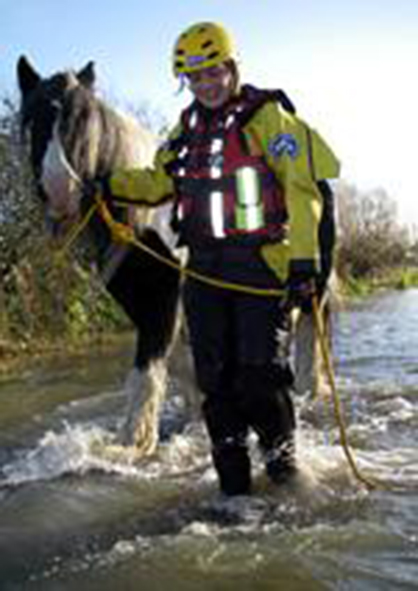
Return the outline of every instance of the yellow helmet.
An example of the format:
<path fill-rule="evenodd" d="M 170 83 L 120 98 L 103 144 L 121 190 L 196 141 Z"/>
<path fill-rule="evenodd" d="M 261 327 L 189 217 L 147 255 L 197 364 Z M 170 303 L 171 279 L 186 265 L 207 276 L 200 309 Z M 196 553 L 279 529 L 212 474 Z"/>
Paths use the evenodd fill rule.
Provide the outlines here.
<path fill-rule="evenodd" d="M 173 54 L 173 69 L 176 76 L 183 74 L 187 74 L 201 69 L 218 65 L 228 60 L 236 58 L 235 45 L 233 39 L 223 26 L 210 22 L 202 22 L 194 25 L 185 30 L 178 38 L 175 44 Z"/>

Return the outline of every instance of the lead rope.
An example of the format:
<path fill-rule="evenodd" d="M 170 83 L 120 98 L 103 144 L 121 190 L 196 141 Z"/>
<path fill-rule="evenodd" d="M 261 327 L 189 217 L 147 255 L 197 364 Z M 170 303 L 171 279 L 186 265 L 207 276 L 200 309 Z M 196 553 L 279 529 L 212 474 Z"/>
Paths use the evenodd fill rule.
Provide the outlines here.
<path fill-rule="evenodd" d="M 94 212 L 98 211 L 111 232 L 113 239 L 118 242 L 131 244 L 139 248 L 161 263 L 177 271 L 183 276 L 189 277 L 210 286 L 258 296 L 283 296 L 287 291 L 283 289 L 268 289 L 228 282 L 204 275 L 171 260 L 153 250 L 136 237 L 132 228 L 120 222 L 115 221 L 100 194 L 95 194 L 95 202 L 80 221 L 70 231 L 60 250 L 61 256 L 71 245 L 87 224 Z M 345 457 L 356 480 L 370 489 L 382 488 L 395 490 L 395 488 L 364 475 L 360 470 L 354 455 L 349 445 L 346 427 L 337 388 L 330 350 L 328 346 L 317 296 L 315 294 L 312 299 L 315 329 L 319 342 L 325 369 L 331 390 L 333 404 L 334 416 L 339 430 L 341 444 Z"/>
<path fill-rule="evenodd" d="M 214 287 L 236 291 L 252 295 L 265 296 L 276 296 L 283 295 L 287 292 L 283 289 L 259 288 L 243 284 L 228 282 L 205 275 L 184 267 L 180 264 L 173 261 L 158 253 L 144 243 L 136 237 L 133 229 L 125 224 L 114 220 L 106 204 L 100 196 L 95 196 L 99 212 L 105 222 L 108 226 L 115 241 L 125 243 L 129 243 L 139 248 L 158 261 L 170 267 L 183 275 L 194 279 L 198 281 Z"/>
<path fill-rule="evenodd" d="M 98 208 L 98 204 L 94 203 L 88 210 L 82 219 L 74 224 L 67 233 L 56 255 L 57 260 L 60 261 L 65 255 L 77 238 L 87 225 L 95 212 Z"/>
<path fill-rule="evenodd" d="M 359 482 L 372 489 L 378 488 L 381 484 L 374 480 L 366 476 L 359 470 L 354 454 L 349 445 L 346 427 L 344 419 L 339 396 L 337 390 L 334 370 L 329 347 L 328 346 L 322 317 L 317 295 L 314 295 L 312 299 L 312 307 L 315 329 L 318 339 L 325 369 L 329 383 L 333 404 L 334 415 L 339 431 L 341 444 L 346 458 L 354 476 Z"/>

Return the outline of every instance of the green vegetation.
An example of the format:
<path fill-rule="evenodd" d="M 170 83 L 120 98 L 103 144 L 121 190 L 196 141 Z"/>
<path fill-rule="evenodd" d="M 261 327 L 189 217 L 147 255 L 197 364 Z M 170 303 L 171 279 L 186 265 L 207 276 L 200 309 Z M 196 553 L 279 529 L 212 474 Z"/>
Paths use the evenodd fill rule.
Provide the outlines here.
<path fill-rule="evenodd" d="M 348 296 L 365 297 L 377 289 L 404 289 L 418 285 L 418 242 L 414 241 L 407 229 L 399 225 L 395 201 L 383 190 L 379 189 L 366 193 L 361 193 L 354 187 L 341 182 L 336 188 L 336 203 L 338 215 L 338 244 L 336 258 L 337 274 L 341 281 L 344 291 Z"/>
<path fill-rule="evenodd" d="M 370 295 L 377 290 L 386 289 L 396 289 L 401 290 L 418 287 L 418 268 L 404 268 L 400 267 L 387 270 L 382 275 L 370 275 L 360 278 L 356 278 L 352 276 L 347 277 L 342 280 L 342 289 L 344 293 L 348 298 L 353 297 L 365 297 Z"/>
<path fill-rule="evenodd" d="M 395 280 L 394 284 L 397 289 L 407 289 L 413 287 L 418 287 L 418 268 L 406 268 L 404 269 L 398 269 L 396 274 L 394 278 Z"/>
<path fill-rule="evenodd" d="M 103 339 L 107 335 L 126 330 L 131 328 L 126 316 L 104 289 L 96 270 L 81 243 L 59 258 L 56 243 L 51 238 L 45 226 L 41 203 L 34 192 L 27 163 L 27 156 L 22 149 L 15 108 L 10 101 L 3 101 L 0 117 L 0 365 L 5 365 L 7 359 L 21 355 L 25 351 L 35 351 L 43 348 L 72 347 Z"/>

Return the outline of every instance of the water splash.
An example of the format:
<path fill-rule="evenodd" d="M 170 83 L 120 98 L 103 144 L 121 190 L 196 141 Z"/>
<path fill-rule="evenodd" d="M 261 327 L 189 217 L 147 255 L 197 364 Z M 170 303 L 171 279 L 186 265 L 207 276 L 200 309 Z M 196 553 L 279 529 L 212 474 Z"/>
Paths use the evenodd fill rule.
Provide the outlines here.
<path fill-rule="evenodd" d="M 61 431 L 47 431 L 33 448 L 17 452 L 16 457 L 2 468 L 3 477 L 0 481 L 1 486 L 14 486 L 36 481 L 56 479 L 68 474 L 83 475 L 93 470 L 146 480 L 191 480 L 196 487 L 215 485 L 216 477 L 211 465 L 207 435 L 201 422 L 191 422 L 180 433 L 172 432 L 159 446 L 156 454 L 140 462 L 135 455 L 135 449 L 118 445 L 114 432 L 91 421 L 84 423 L 66 421 Z M 352 383 L 342 383 L 341 398 L 346 411 L 347 431 L 360 468 L 380 480 L 399 483 L 408 478 L 408 484 L 416 483 L 418 470 L 414 468 L 407 446 L 400 442 L 389 452 L 380 444 L 382 439 L 388 439 L 391 429 L 399 435 L 399 422 L 408 430 L 418 417 L 418 405 L 411 397 L 391 396 L 389 391 L 370 392 L 360 400 L 360 394 L 352 389 Z M 300 476 L 304 481 L 305 498 L 323 495 L 325 489 L 342 491 L 345 487 L 350 493 L 358 487 L 345 458 L 329 402 L 300 399 L 298 403 L 299 425 L 296 436 L 297 458 Z M 254 473 L 257 479 L 264 470 L 262 456 L 258 452 L 256 438 L 250 439 L 251 454 L 254 460 Z M 175 423 L 178 417 L 178 401 L 174 398 L 165 405 L 164 416 L 166 423 Z"/>
<path fill-rule="evenodd" d="M 95 446 L 111 443 L 112 439 L 112 434 L 99 427 L 91 424 L 83 425 L 72 425 L 65 423 L 61 432 L 47 431 L 34 448 L 18 452 L 17 458 L 2 468 L 4 476 L 1 482 L 1 486 L 14 486 L 37 481 L 55 479 L 67 474 L 84 474 L 90 470 L 99 468 L 105 470 L 109 469 L 108 463 L 94 455 Z"/>
<path fill-rule="evenodd" d="M 69 474 L 83 475 L 93 470 L 145 479 L 157 479 L 163 477 L 183 477 L 199 468 L 204 469 L 209 463 L 208 450 L 202 426 L 197 424 L 190 424 L 183 434 L 176 434 L 168 441 L 161 444 L 158 453 L 146 460 L 137 460 L 134 448 L 120 446 L 117 442 L 115 434 L 91 423 L 70 425 L 67 421 L 60 432 L 47 431 L 33 448 L 19 452 L 13 461 L 2 467 L 3 476 L 0 486 L 15 486 L 43 480 L 53 480 Z"/>

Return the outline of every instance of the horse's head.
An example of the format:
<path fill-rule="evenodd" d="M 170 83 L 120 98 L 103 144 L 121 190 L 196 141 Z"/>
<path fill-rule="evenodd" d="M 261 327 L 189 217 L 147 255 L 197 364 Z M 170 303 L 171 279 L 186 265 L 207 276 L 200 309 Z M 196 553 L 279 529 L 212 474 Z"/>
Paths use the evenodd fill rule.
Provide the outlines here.
<path fill-rule="evenodd" d="M 52 216 L 56 218 L 67 218 L 75 215 L 78 211 L 81 181 L 90 176 L 89 159 L 86 155 L 86 147 L 80 139 L 80 132 L 87 123 L 94 102 L 93 87 L 95 76 L 93 63 L 89 62 L 79 73 L 69 71 L 56 74 L 48 78 L 43 78 L 38 74 L 25 57 L 20 57 L 17 68 L 18 80 L 21 93 L 21 113 L 22 131 L 29 135 L 31 163 L 39 193 L 47 205 Z"/>

